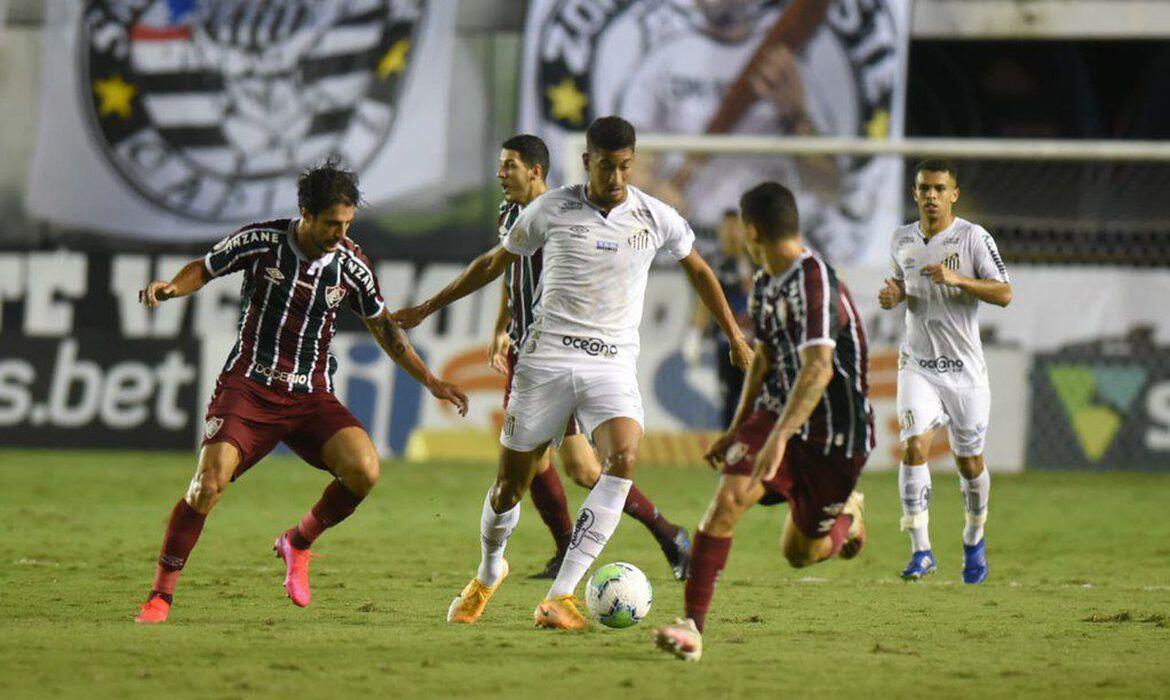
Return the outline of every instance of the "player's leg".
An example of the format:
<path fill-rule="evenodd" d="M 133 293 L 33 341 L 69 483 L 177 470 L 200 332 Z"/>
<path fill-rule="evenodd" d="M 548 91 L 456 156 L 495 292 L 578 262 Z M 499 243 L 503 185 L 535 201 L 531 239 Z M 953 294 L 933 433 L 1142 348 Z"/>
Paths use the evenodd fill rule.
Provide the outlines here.
<path fill-rule="evenodd" d="M 897 406 L 903 454 L 898 474 L 899 491 L 903 512 L 899 527 L 910 535 L 911 559 L 900 575 L 905 580 L 917 580 L 938 570 L 929 537 L 929 507 L 932 491 L 929 457 L 934 431 L 946 418 L 937 388 L 927 379 L 913 370 L 903 370 L 898 373 Z"/>
<path fill-rule="evenodd" d="M 850 559 L 858 554 L 865 541 L 864 496 L 855 487 L 867 456 L 847 456 L 839 452 L 825 453 L 823 449 L 794 438 L 789 442 L 779 475 L 788 477 L 792 485 L 788 493 L 790 507 L 781 538 L 781 547 L 784 556 L 791 566 L 799 568 L 817 563 L 838 555 Z"/>
<path fill-rule="evenodd" d="M 990 411 L 990 392 L 987 386 L 948 392 L 943 398 L 952 419 L 948 428 L 952 449 L 960 476 L 960 484 L 965 514 L 965 525 L 962 536 L 964 555 L 963 580 L 967 583 L 980 583 L 986 579 L 988 572 L 984 527 L 987 520 L 990 490 L 990 476 L 983 457 L 986 433 Z"/>
<path fill-rule="evenodd" d="M 504 556 L 508 540 L 518 524 L 520 516 L 520 504 L 524 494 L 547 454 L 547 444 L 541 444 L 530 450 L 515 450 L 505 446 L 501 447 L 499 468 L 496 479 L 485 497 L 481 514 L 481 559 L 476 575 L 451 602 L 447 616 L 448 622 L 467 624 L 475 623 L 482 614 L 489 600 L 510 572 Z"/>
<path fill-rule="evenodd" d="M 537 579 L 554 579 L 569 544 L 572 532 L 573 523 L 567 507 L 567 500 L 563 484 L 546 449 L 528 490 L 534 505 L 553 538 L 556 548 L 554 555 L 547 561 L 544 569 L 529 577 Z"/>
<path fill-rule="evenodd" d="M 672 522 L 662 514 L 652 501 L 635 484 L 630 487 L 623 511 L 643 524 L 659 544 L 676 579 L 685 580 L 689 565 L 691 545 L 690 535 L 686 529 Z M 580 434 L 574 420 L 556 453 L 563 468 L 573 481 L 580 486 L 591 489 L 601 476 L 601 465 L 596 453 L 586 437 Z"/>
<path fill-rule="evenodd" d="M 376 449 L 364 428 L 350 425 L 337 431 L 321 445 L 318 459 L 298 440 L 290 440 L 296 451 L 312 463 L 318 462 L 335 477 L 327 486 L 319 499 L 286 534 L 291 545 L 298 550 L 307 550 L 328 529 L 337 525 L 350 516 L 373 489 L 380 477 L 380 463 Z"/>

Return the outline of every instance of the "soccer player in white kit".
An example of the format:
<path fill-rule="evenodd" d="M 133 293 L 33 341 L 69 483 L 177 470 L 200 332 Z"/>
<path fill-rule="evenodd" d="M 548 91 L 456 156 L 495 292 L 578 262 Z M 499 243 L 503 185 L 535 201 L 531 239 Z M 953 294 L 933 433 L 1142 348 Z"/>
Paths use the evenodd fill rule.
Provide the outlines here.
<path fill-rule="evenodd" d="M 977 319 L 979 301 L 1007 307 L 1013 296 L 1008 274 L 991 235 L 979 225 L 955 216 L 952 210 L 960 195 L 955 167 L 950 161 L 928 160 L 917 165 L 913 192 L 921 220 L 895 230 L 891 244 L 891 275 L 878 295 L 881 308 L 890 309 L 905 301 L 906 337 L 900 348 L 897 387 L 897 409 L 904 454 L 899 470 L 899 489 L 903 506 L 902 529 L 910 532 L 912 557 L 901 578 L 915 581 L 938 569 L 928 536 L 931 483 L 928 459 L 934 429 L 947 424 L 951 447 L 959 471 L 966 521 L 963 533 L 964 565 L 961 575 L 965 583 L 982 583 L 988 571 L 983 530 L 987 515 L 990 479 L 982 456 L 990 409 L 990 390 Z"/>
<path fill-rule="evenodd" d="M 589 184 L 564 186 L 543 194 L 523 210 L 500 247 L 475 259 L 454 282 L 422 304 L 396 313 L 398 322 L 411 328 L 428 315 L 495 280 L 516 259 L 543 248 L 543 269 L 539 279 L 533 320 L 522 339 L 501 438 L 500 469 L 484 503 L 481 520 L 481 561 L 476 575 L 450 605 L 465 622 L 477 618 L 508 572 L 503 550 L 519 519 L 519 504 L 548 445 L 562 438 L 567 420 L 574 415 L 597 449 L 604 471 L 578 513 L 568 553 L 547 595 L 533 613 L 540 627 L 578 629 L 588 625 L 574 590 L 617 527 L 632 481 L 643 424 L 643 411 L 636 373 L 640 324 L 649 269 L 657 251 L 664 250 L 680 263 L 697 293 L 729 339 L 733 363 L 745 370 L 753 355 L 736 322 L 712 270 L 693 248 L 694 234 L 685 220 L 671 207 L 627 184 L 635 159 L 635 128 L 619 116 L 595 119 L 586 132 L 587 149 L 583 157 Z"/>

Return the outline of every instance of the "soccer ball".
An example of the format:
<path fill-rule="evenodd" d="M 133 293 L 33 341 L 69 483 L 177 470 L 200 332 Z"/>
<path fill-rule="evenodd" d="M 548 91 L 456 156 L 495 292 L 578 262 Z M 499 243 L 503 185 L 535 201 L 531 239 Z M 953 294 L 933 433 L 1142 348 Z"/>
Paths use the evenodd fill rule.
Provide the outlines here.
<path fill-rule="evenodd" d="M 632 564 L 618 562 L 605 565 L 597 569 L 587 585 L 586 600 L 588 608 L 604 625 L 614 628 L 626 628 L 637 624 L 649 613 L 653 600 L 652 587 L 643 572 Z"/>

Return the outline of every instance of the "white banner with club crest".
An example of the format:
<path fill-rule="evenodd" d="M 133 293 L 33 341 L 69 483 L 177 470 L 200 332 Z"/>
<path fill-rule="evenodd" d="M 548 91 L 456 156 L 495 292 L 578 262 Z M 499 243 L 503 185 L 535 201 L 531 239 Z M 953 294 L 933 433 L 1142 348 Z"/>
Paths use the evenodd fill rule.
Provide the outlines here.
<path fill-rule="evenodd" d="M 311 0 L 126 0 L 119 2 L 51 0 L 47 6 L 40 130 L 25 204 L 32 215 L 62 226 L 165 241 L 213 239 L 243 223 L 296 213 L 296 174 L 332 156 L 359 173 L 366 199 L 373 204 L 429 188 L 444 177 L 447 109 L 454 40 L 455 3 L 436 0 L 351 0 L 324 3 Z"/>

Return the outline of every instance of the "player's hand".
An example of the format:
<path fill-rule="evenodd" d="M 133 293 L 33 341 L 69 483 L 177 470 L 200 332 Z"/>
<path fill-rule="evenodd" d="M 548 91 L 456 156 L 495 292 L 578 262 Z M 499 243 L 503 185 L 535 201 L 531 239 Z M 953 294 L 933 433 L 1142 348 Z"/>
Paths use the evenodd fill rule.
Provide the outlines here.
<path fill-rule="evenodd" d="M 757 63 L 749 77 L 749 83 L 759 99 L 770 101 L 774 106 L 781 120 L 790 122 L 802 118 L 807 118 L 805 94 L 803 83 L 795 57 L 791 50 L 783 44 L 778 44 L 766 51 Z"/>
<path fill-rule="evenodd" d="M 905 295 L 901 286 L 892 278 L 885 279 L 885 285 L 880 291 L 878 295 L 879 303 L 882 309 L 890 309 L 896 306 L 903 301 Z"/>
<path fill-rule="evenodd" d="M 754 356 L 754 350 L 752 347 L 741 334 L 737 334 L 731 341 L 730 358 L 733 365 L 745 373 L 747 372 Z"/>
<path fill-rule="evenodd" d="M 432 395 L 437 399 L 450 402 L 457 410 L 460 416 L 466 416 L 468 409 L 469 402 L 467 397 L 464 393 L 457 385 L 436 379 L 432 379 L 428 384 L 428 389 Z"/>
<path fill-rule="evenodd" d="M 958 286 L 960 278 L 957 272 L 950 268 L 940 264 L 933 264 L 922 267 L 921 275 L 929 277 L 932 282 L 946 286 L 953 287 Z"/>
<path fill-rule="evenodd" d="M 160 281 L 153 281 L 144 289 L 139 291 L 138 297 L 140 303 L 149 308 L 155 308 L 163 301 L 173 298 L 177 293 L 175 286 L 169 283 Z"/>
<path fill-rule="evenodd" d="M 782 462 L 786 449 L 787 439 L 782 437 L 778 431 L 772 429 L 764 446 L 757 455 L 750 484 L 752 488 L 761 483 L 772 479 L 776 474 Z"/>
<path fill-rule="evenodd" d="M 507 355 L 511 345 L 511 339 L 507 332 L 496 333 L 490 346 L 488 364 L 499 373 L 506 376 L 508 371 L 507 360 Z"/>
<path fill-rule="evenodd" d="M 392 314 L 393 319 L 402 329 L 410 329 L 419 325 L 431 312 L 428 303 L 424 302 L 423 304 L 398 310 Z"/>
<path fill-rule="evenodd" d="M 703 457 L 704 461 L 714 470 L 718 470 L 723 463 L 727 451 L 734 442 L 734 431 L 730 430 L 711 443 Z"/>

